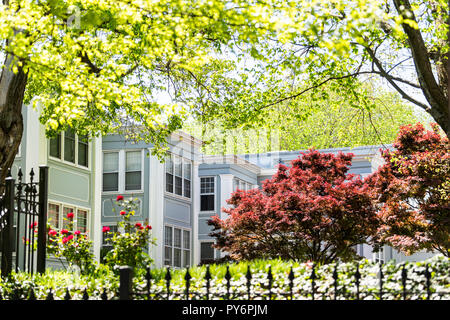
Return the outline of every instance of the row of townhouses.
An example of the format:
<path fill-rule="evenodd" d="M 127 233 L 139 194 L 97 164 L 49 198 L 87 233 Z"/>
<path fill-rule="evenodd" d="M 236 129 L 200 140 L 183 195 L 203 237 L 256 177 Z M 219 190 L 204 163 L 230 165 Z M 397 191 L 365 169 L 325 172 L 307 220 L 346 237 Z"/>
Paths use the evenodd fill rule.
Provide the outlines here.
<path fill-rule="evenodd" d="M 152 235 L 158 242 L 148 250 L 157 267 L 165 266 L 182 267 L 205 263 L 224 255 L 211 247 L 213 240 L 209 235 L 211 228 L 206 222 L 214 215 L 224 216 L 220 209 L 227 206 L 226 201 L 237 188 L 246 190 L 258 187 L 275 173 L 277 164 L 288 163 L 299 156 L 299 151 L 256 154 L 217 156 L 208 156 L 201 153 L 201 141 L 183 132 L 174 133 L 168 140 L 170 152 L 164 163 L 151 154 L 152 145 L 143 142 L 133 143 L 118 135 L 110 135 L 89 140 L 68 130 L 51 139 L 46 139 L 44 127 L 39 123 L 38 114 L 33 108 L 23 106 L 24 132 L 21 145 L 12 169 L 12 176 L 16 177 L 20 167 L 24 173 L 43 165 L 49 166 L 48 219 L 55 228 L 63 228 L 64 218 L 69 212 L 75 213 L 75 228 L 93 239 L 95 256 L 99 259 L 108 244 L 103 237 L 102 228 L 108 225 L 113 232 L 120 218 L 115 200 L 118 195 L 135 198 L 140 206 L 133 217 L 135 222 L 149 222 L 152 227 Z M 355 154 L 350 172 L 364 177 L 374 171 L 381 163 L 379 152 L 380 146 L 363 146 L 365 147 L 319 150 L 325 152 L 351 152 Z M 408 260 L 422 260 L 433 254 L 424 252 L 407 257 L 387 246 L 381 252 L 374 254 L 368 245 L 359 245 L 357 253 L 370 259 L 386 261 L 394 259 L 398 262 Z M 49 259 L 46 266 L 58 268 L 58 263 Z"/>

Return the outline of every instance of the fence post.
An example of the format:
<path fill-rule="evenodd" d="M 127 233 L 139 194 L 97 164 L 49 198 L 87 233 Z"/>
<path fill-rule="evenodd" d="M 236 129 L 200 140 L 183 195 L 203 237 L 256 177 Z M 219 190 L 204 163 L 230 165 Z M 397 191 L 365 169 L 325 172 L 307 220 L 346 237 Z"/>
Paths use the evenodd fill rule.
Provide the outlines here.
<path fill-rule="evenodd" d="M 127 266 L 121 266 L 119 270 L 120 274 L 119 295 L 119 299 L 122 300 L 130 300 L 132 295 L 132 283 L 133 271 L 131 267 Z"/>
<path fill-rule="evenodd" d="M 38 273 L 44 273 L 46 266 L 46 248 L 47 226 L 47 217 L 48 195 L 48 166 L 39 166 L 39 207 L 38 226 L 37 259 L 37 263 L 36 268 Z"/>
<path fill-rule="evenodd" d="M 5 180 L 4 211 L 5 217 L 4 221 L 5 225 L 3 226 L 2 235 L 2 250 L 1 273 L 2 277 L 7 276 L 11 273 L 12 269 L 12 258 L 13 238 L 12 240 L 13 232 L 14 203 L 15 189 L 15 180 L 11 177 L 7 177 Z"/>

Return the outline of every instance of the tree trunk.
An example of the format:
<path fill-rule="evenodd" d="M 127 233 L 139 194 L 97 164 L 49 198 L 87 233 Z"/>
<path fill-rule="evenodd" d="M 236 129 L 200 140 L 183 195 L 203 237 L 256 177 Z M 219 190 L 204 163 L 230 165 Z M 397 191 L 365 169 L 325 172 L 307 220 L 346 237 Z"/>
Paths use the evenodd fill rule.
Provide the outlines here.
<path fill-rule="evenodd" d="M 444 67 L 448 64 L 448 55 L 439 54 L 439 57 L 435 60 L 437 67 L 437 74 L 438 82 L 434 76 L 429 53 L 421 33 L 419 29 L 415 29 L 406 23 L 401 24 L 407 36 L 409 45 L 412 55 L 420 86 L 424 95 L 430 106 L 426 111 L 430 114 L 446 133 L 450 139 L 450 108 L 448 94 L 448 68 Z M 409 0 L 393 0 L 394 4 L 398 13 L 406 19 L 411 19 L 417 22 Z M 435 22 L 438 24 L 446 23 L 439 19 Z"/>
<path fill-rule="evenodd" d="M 7 55 L 5 59 L 5 63 L 0 75 L 0 184 L 2 184 L 8 175 L 8 172 L 12 165 L 18 150 L 21 140 L 23 132 L 23 125 L 22 108 L 25 89 L 27 81 L 27 77 L 22 68 L 18 68 L 17 74 L 12 71 L 12 66 L 14 62 L 12 55 Z"/>

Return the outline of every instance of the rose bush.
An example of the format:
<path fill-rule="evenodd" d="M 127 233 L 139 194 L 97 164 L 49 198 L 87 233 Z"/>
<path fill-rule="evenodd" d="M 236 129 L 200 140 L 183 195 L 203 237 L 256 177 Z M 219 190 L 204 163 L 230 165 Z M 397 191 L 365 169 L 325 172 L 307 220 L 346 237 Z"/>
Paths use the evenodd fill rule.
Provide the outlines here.
<path fill-rule="evenodd" d="M 75 266 L 79 268 L 81 274 L 88 274 L 94 272 L 96 268 L 96 265 L 92 251 L 92 242 L 86 234 L 82 234 L 79 230 L 74 230 L 74 214 L 71 212 L 64 218 L 67 222 L 67 229 L 63 229 L 58 231 L 50 225 L 48 226 L 48 230 L 47 253 L 53 255 L 58 258 L 65 258 L 70 267 L 74 267 Z M 63 260 L 60 259 L 61 263 L 64 265 Z"/>
<path fill-rule="evenodd" d="M 119 215 L 121 219 L 117 224 L 118 228 L 118 232 L 111 232 L 109 227 L 105 226 L 102 231 L 107 237 L 106 242 L 110 244 L 112 248 L 106 254 L 104 260 L 105 264 L 117 271 L 118 266 L 126 265 L 132 267 L 135 271 L 144 270 L 147 266 L 153 262 L 147 252 L 150 245 L 154 244 L 155 240 L 150 238 L 151 228 L 147 221 L 143 224 L 138 222 L 133 222 L 132 218 L 135 214 L 137 206 L 135 199 L 131 199 L 125 200 L 120 194 L 116 200 L 116 204 L 121 208 Z"/>

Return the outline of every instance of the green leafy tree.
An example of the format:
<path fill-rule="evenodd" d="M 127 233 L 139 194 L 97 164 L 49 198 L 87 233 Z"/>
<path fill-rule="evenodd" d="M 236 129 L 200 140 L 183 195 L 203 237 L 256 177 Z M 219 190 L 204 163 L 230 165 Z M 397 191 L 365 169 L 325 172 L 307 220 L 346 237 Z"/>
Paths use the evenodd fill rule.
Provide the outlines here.
<path fill-rule="evenodd" d="M 237 72 L 228 68 L 204 69 L 203 79 L 210 78 L 206 88 L 198 86 L 198 112 L 205 122 L 210 119 L 220 118 L 230 127 L 240 124 L 257 123 L 264 121 L 270 107 L 287 102 L 294 103 L 297 98 L 307 93 L 322 94 L 324 85 L 339 92 L 351 106 L 369 110 L 374 107 L 368 91 L 361 90 L 360 81 L 369 79 L 380 88 L 386 82 L 389 88 L 400 94 L 404 101 L 420 108 L 432 116 L 448 136 L 450 135 L 450 119 L 448 94 L 449 18 L 449 5 L 447 0 L 357 0 L 306 1 L 270 1 L 266 3 L 273 20 L 279 19 L 275 28 L 262 24 L 268 31 L 259 40 L 257 44 L 239 47 L 251 63 L 240 62 L 244 66 L 242 73 L 230 80 L 220 84 L 225 90 L 220 91 L 213 79 L 223 73 Z M 303 113 L 307 114 L 310 109 L 306 108 Z"/>
<path fill-rule="evenodd" d="M 31 103 L 40 110 L 40 120 L 49 136 L 71 127 L 79 134 L 87 134 L 94 136 L 111 132 L 121 132 L 131 139 L 151 140 L 155 147 L 153 151 L 159 155 L 164 149 L 167 135 L 180 127 L 183 116 L 189 108 L 189 104 L 176 105 L 177 98 L 183 93 L 183 84 L 189 80 L 197 81 L 196 74 L 216 60 L 220 62 L 216 57 L 228 43 L 249 42 L 256 41 L 255 35 L 264 31 L 256 26 L 260 22 L 271 23 L 261 9 L 262 5 L 239 0 L 227 1 L 181 1 L 177 0 L 161 1 L 130 1 L 50 0 L 42 1 L 2 0 L 0 7 L 0 104 L 0 164 L 1 170 L 0 181 L 4 179 L 15 157 L 22 137 L 23 123 L 21 112 L 23 102 Z M 238 29 L 243 29 L 238 38 L 234 38 Z M 160 99 L 163 94 L 169 99 Z"/>
<path fill-rule="evenodd" d="M 339 147 L 351 147 L 365 145 L 392 144 L 400 126 L 416 122 L 421 118 L 426 118 L 426 114 L 404 103 L 398 95 L 394 93 L 370 88 L 374 107 L 369 110 L 352 106 L 337 92 L 333 92 L 324 86 L 325 95 L 318 96 L 307 94 L 298 98 L 295 103 L 283 104 L 271 107 L 263 122 L 248 129 L 240 128 L 232 130 L 221 127 L 221 121 L 216 119 L 206 123 L 202 123 L 197 119 L 186 123 L 182 129 L 204 141 L 203 151 L 207 154 L 223 154 L 230 153 L 234 154 L 257 153 L 284 150 L 296 150 L 312 148 L 321 149 Z M 361 87 L 368 87 L 365 83 Z"/>

